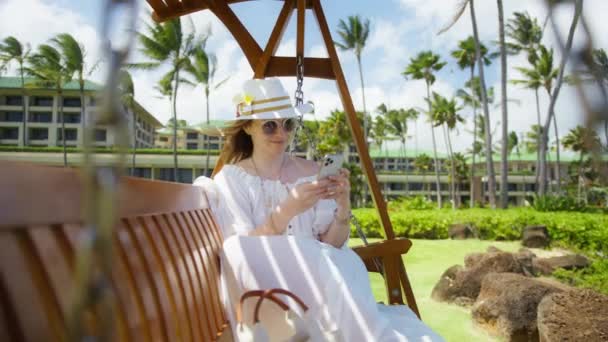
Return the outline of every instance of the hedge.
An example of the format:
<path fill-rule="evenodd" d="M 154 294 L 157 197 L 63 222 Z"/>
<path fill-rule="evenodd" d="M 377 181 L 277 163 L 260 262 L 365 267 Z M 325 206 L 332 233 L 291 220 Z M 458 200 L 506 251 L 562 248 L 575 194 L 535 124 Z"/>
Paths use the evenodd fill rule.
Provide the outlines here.
<path fill-rule="evenodd" d="M 472 209 L 453 210 L 449 209 L 436 210 L 402 210 L 389 208 L 389 214 L 396 237 L 403 237 L 429 239 L 448 239 L 448 230 L 452 224 L 467 224 L 474 228 L 480 239 L 489 240 L 517 240 L 521 238 L 523 228 L 532 225 L 545 225 L 548 229 L 553 241 L 557 244 L 566 247 L 594 253 L 600 252 L 608 257 L 608 215 L 599 213 L 557 212 L 540 212 L 527 208 L 515 208 L 506 210 Z M 361 224 L 363 230 L 367 237 L 384 237 L 376 210 L 365 208 L 352 210 L 355 216 Z M 357 236 L 353 225 L 351 231 L 352 236 Z"/>
<path fill-rule="evenodd" d="M 51 153 L 63 153 L 63 147 L 60 146 L 56 147 L 28 147 L 6 146 L 0 146 L 0 152 L 28 152 Z M 173 154 L 173 149 L 145 148 L 138 148 L 136 151 L 137 154 L 158 154 L 169 155 Z M 199 149 L 195 150 L 190 150 L 178 149 L 177 151 L 178 155 L 206 155 L 207 151 Z M 119 153 L 118 149 L 112 148 L 97 147 L 93 150 L 97 153 Z M 83 153 L 83 148 L 68 147 L 66 149 L 67 153 Z M 219 150 L 210 150 L 210 155 L 219 155 Z M 132 153 L 132 150 L 128 150 L 127 153 Z"/>

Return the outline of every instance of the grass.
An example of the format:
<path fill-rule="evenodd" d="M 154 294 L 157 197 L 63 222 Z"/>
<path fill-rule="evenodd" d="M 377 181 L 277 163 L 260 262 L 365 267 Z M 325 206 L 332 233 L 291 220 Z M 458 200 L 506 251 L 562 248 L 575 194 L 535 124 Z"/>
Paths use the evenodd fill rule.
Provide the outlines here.
<path fill-rule="evenodd" d="M 473 324 L 469 310 L 459 306 L 436 302 L 430 298 L 432 289 L 444 271 L 449 267 L 455 264 L 464 265 L 464 255 L 475 252 L 485 252 L 488 246 L 492 245 L 506 251 L 517 251 L 521 245 L 517 242 L 508 242 L 469 240 L 413 240 L 413 246 L 404 258 L 406 267 L 423 321 L 448 341 L 498 341 L 495 337 L 490 336 L 483 330 Z M 377 301 L 382 301 L 386 303 L 386 294 L 383 278 L 377 274 L 370 274 L 371 286 Z M 349 241 L 351 246 L 362 245 L 361 240 L 353 238 Z M 378 239 L 370 239 L 371 242 Z"/>

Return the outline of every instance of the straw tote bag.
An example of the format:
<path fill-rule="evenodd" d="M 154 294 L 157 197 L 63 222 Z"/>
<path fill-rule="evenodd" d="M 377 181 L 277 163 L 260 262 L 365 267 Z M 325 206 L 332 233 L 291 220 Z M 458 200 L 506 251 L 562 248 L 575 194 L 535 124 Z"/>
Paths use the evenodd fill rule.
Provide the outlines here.
<path fill-rule="evenodd" d="M 283 289 L 276 288 L 268 290 L 254 290 L 246 292 L 242 295 L 236 311 L 237 327 L 237 335 L 238 341 L 247 342 L 251 341 L 260 342 L 279 341 L 294 342 L 317 341 L 339 342 L 343 341 L 339 330 L 330 330 L 324 329 L 317 318 L 312 315 L 307 306 L 300 298 L 291 292 Z M 288 327 L 287 338 L 272 336 L 262 323 L 263 317 L 260 317 L 260 310 L 265 299 L 269 299 L 285 312 L 282 318 Z M 258 297 L 253 314 L 253 324 L 248 324 L 243 321 L 242 309 L 246 299 L 251 297 Z M 294 311 L 283 301 L 276 296 L 276 294 L 281 294 L 292 298 L 300 307 L 304 313 L 300 316 Z M 266 322 L 266 324 L 277 324 L 277 322 Z"/>

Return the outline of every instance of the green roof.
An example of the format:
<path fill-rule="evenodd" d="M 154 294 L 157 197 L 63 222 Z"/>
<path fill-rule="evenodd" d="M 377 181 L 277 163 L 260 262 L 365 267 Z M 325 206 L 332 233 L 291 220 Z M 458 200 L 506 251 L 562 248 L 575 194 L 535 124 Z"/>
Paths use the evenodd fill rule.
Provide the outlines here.
<path fill-rule="evenodd" d="M 22 89 L 21 81 L 21 77 L 0 77 L 0 89 Z M 97 83 L 85 79 L 84 90 L 87 91 L 99 91 L 103 89 L 103 86 Z M 65 85 L 63 88 L 65 90 L 79 90 L 80 88 L 78 81 L 73 80 Z M 38 80 L 33 77 L 25 77 L 24 79 L 26 87 L 29 88 L 28 84 L 35 88 L 40 89 L 40 87 L 36 87 L 34 83 Z M 43 87 L 42 89 L 52 90 L 55 88 L 49 87 Z"/>

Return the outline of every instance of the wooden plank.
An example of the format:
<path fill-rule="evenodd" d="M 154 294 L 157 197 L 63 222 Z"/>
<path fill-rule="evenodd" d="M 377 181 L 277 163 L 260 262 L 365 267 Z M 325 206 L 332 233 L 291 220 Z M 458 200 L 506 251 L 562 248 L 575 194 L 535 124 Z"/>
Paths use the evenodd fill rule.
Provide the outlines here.
<path fill-rule="evenodd" d="M 74 280 L 69 263 L 61 249 L 52 228 L 47 226 L 31 227 L 27 232 L 31 239 L 37 254 L 41 260 L 43 272 L 47 275 L 45 276 L 49 281 L 49 285 L 61 311 L 62 317 L 64 321 L 69 317 L 71 298 L 73 292 Z"/>
<path fill-rule="evenodd" d="M 39 287 L 44 286 L 42 275 L 36 271 L 40 268 L 32 267 L 31 256 L 32 251 L 24 242 L 25 236 L 18 237 L 13 232 L 5 232 L 0 235 L 0 277 L 5 284 L 8 296 L 16 316 L 14 320 L 18 322 L 18 329 L 26 341 L 46 341 L 50 337 L 60 340 L 56 325 L 57 320 L 52 318 L 53 314 L 53 309 L 49 307 L 48 291 L 41 291 Z"/>
<path fill-rule="evenodd" d="M 356 116 L 356 112 L 353 103 L 337 54 L 325 16 L 321 5 L 320 0 L 312 0 L 313 8 L 331 63 L 342 102 L 347 115 L 349 125 L 367 180 L 372 193 L 372 197 L 379 214 L 387 239 L 392 239 L 395 237 L 391 223 L 388 214 L 386 204 L 382 196 L 378 182 L 369 153 L 367 143 L 364 141 L 362 129 Z"/>
<path fill-rule="evenodd" d="M 174 339 L 176 335 L 175 327 L 171 322 L 175 314 L 171 307 L 170 301 L 164 287 L 162 271 L 157 262 L 157 257 L 154 252 L 153 248 L 147 239 L 145 229 L 138 219 L 133 218 L 123 220 L 129 233 L 135 249 L 138 253 L 138 257 L 142 265 L 142 271 L 146 278 L 146 284 L 150 291 L 154 310 L 157 314 L 158 322 L 161 330 L 162 338 L 165 340 Z"/>
<path fill-rule="evenodd" d="M 258 44 L 236 15 L 230 8 L 225 0 L 217 0 L 213 1 L 208 1 L 211 10 L 226 27 L 231 33 L 241 48 L 249 63 L 250 66 L 253 71 L 262 54 L 262 50 Z"/>
<path fill-rule="evenodd" d="M 390 305 L 397 304 L 404 304 L 401 292 L 401 287 L 399 275 L 399 265 L 398 263 L 402 256 L 392 256 L 390 257 L 384 257 L 382 260 L 383 262 L 385 285 L 388 296 L 389 303 Z"/>
<path fill-rule="evenodd" d="M 184 6 L 180 9 L 167 10 L 165 6 L 164 12 L 153 12 L 152 19 L 157 22 L 163 22 L 168 20 L 186 15 L 200 11 L 209 9 L 209 7 L 206 0 L 189 0 L 194 2 L 192 6 Z M 252 0 L 223 0 L 230 4 L 248 1 L 254 1 Z M 155 1 L 161 1 L 157 0 Z"/>
<path fill-rule="evenodd" d="M 306 0 L 297 0 L 297 19 L 296 30 L 297 28 L 296 35 L 296 57 L 299 56 L 304 57 L 305 39 L 305 16 Z"/>
<path fill-rule="evenodd" d="M 164 216 L 161 215 L 152 217 L 159 228 L 158 233 L 162 238 L 167 248 L 168 260 L 176 271 L 176 278 L 179 291 L 176 293 L 176 297 L 186 322 L 192 340 L 201 340 L 201 328 L 198 319 L 198 312 L 195 307 L 195 296 L 192 287 L 191 275 L 187 271 L 186 253 L 179 244 L 176 235 L 175 228 L 169 226 L 168 222 Z"/>
<path fill-rule="evenodd" d="M 187 302 L 194 307 L 196 321 L 200 329 L 202 340 L 206 341 L 211 339 L 211 332 L 212 328 L 210 323 L 205 316 L 206 300 L 203 296 L 202 284 L 198 270 L 198 265 L 199 261 L 189 241 L 189 236 L 185 233 L 184 228 L 177 220 L 174 214 L 168 214 L 164 216 L 173 231 L 182 253 L 181 258 L 186 262 L 186 272 L 189 278 L 190 284 L 192 291 L 192 300 Z"/>
<path fill-rule="evenodd" d="M 399 276 L 402 284 L 408 307 L 417 315 L 419 319 L 422 319 L 414 296 L 413 290 L 406 271 L 403 260 L 402 258 L 399 267 Z"/>
<path fill-rule="evenodd" d="M 275 54 L 293 12 L 296 0 L 285 0 L 284 4 L 278 17 L 275 25 L 260 59 L 254 69 L 254 78 L 265 78 L 267 67 L 271 57 Z"/>
<path fill-rule="evenodd" d="M 371 259 L 375 257 L 396 256 L 400 256 L 408 252 L 412 245 L 412 243 L 409 239 L 401 238 L 397 238 L 399 239 L 387 240 L 378 242 L 370 244 L 366 246 L 361 246 L 353 247 L 353 251 L 359 255 L 363 260 L 367 260 Z"/>
<path fill-rule="evenodd" d="M 220 284 L 220 277 L 219 266 L 217 263 L 219 252 L 208 238 L 207 234 L 211 233 L 211 229 L 202 221 L 195 212 L 185 212 L 184 216 L 191 227 L 200 253 L 202 253 L 206 261 L 204 268 L 206 275 L 207 283 L 210 289 L 210 308 L 212 310 L 216 324 L 216 333 L 222 330 L 222 327 L 225 322 L 223 306 L 220 300 L 221 296 L 219 292 Z"/>
<path fill-rule="evenodd" d="M 139 251 L 137 246 L 128 227 L 121 222 L 117 231 L 118 246 L 125 261 L 125 264 L 136 292 L 138 304 L 142 306 L 142 310 L 143 315 L 141 324 L 145 325 L 145 332 L 148 336 L 147 339 L 154 341 L 158 341 L 167 336 L 161 325 L 161 315 L 157 310 L 158 306 L 156 298 L 147 275 L 141 251 Z"/>
<path fill-rule="evenodd" d="M 277 77 L 296 76 L 296 69 L 297 61 L 295 57 L 274 56 L 270 60 L 266 72 L 265 77 Z M 332 69 L 331 62 L 328 58 L 324 58 L 306 57 L 304 60 L 304 76 L 325 79 L 334 79 L 334 73 Z"/>
<path fill-rule="evenodd" d="M 165 320 L 172 322 L 175 327 L 174 331 L 176 340 L 186 340 L 190 339 L 189 334 L 189 326 L 184 317 L 187 313 L 185 305 L 180 302 L 180 306 L 178 309 L 178 299 L 179 293 L 178 280 L 176 274 L 175 268 L 168 253 L 167 248 L 158 226 L 154 220 L 149 216 L 144 217 L 140 217 L 139 220 L 144 230 L 147 242 L 152 248 L 155 259 L 154 261 L 155 265 L 158 269 L 157 273 L 161 275 L 163 283 L 161 291 L 165 292 L 171 308 L 171 314 L 168 318 L 165 311 Z"/>
<path fill-rule="evenodd" d="M 146 0 L 148 3 L 152 8 L 155 14 L 166 16 L 168 12 L 168 8 L 162 0 Z"/>
<path fill-rule="evenodd" d="M 84 188 L 80 171 L 76 169 L 45 166 L 29 163 L 3 162 L 0 172 L 0 210 L 0 229 L 21 229 L 28 226 L 66 223 L 79 224 L 83 223 Z M 120 184 L 118 207 L 120 211 L 118 217 L 129 217 L 184 210 L 194 210 L 208 207 L 200 188 L 185 184 L 148 180 L 139 178 L 123 177 Z"/>

